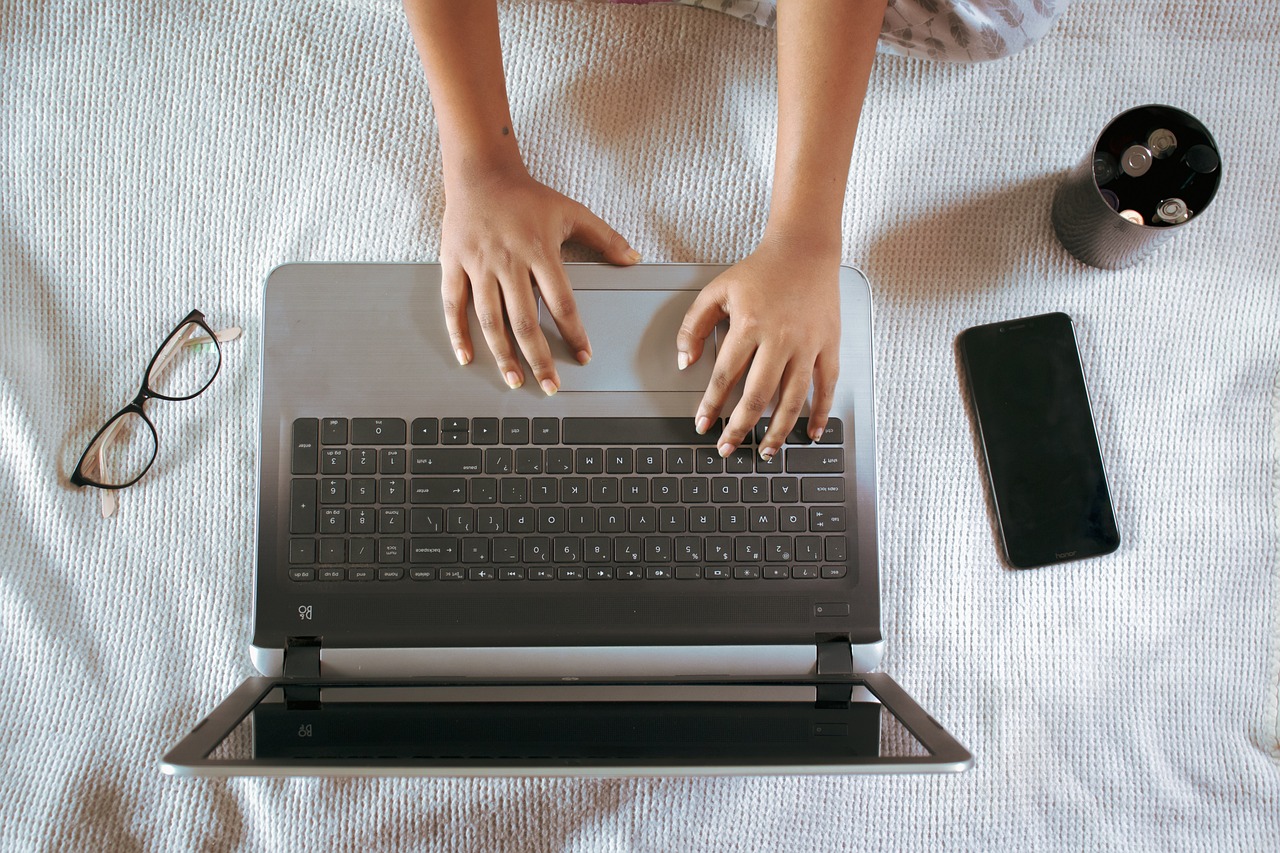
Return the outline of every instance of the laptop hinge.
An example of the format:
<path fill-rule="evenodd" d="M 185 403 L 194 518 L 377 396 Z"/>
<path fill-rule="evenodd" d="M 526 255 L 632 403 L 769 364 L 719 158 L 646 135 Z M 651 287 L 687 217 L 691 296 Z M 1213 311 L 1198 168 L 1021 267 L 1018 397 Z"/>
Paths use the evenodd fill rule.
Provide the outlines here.
<path fill-rule="evenodd" d="M 816 636 L 817 642 L 816 674 L 820 676 L 851 676 L 853 672 L 852 650 L 848 635 L 824 635 Z M 834 684 L 818 684 L 816 707 L 827 708 L 847 707 L 852 698 L 852 683 L 838 683 Z"/>
<path fill-rule="evenodd" d="M 288 679 L 320 679 L 320 655 L 322 640 L 318 637 L 291 637 L 286 640 L 283 664 L 283 676 Z M 320 705 L 320 686 L 310 686 L 284 685 L 284 698 L 287 709 L 318 709 Z"/>

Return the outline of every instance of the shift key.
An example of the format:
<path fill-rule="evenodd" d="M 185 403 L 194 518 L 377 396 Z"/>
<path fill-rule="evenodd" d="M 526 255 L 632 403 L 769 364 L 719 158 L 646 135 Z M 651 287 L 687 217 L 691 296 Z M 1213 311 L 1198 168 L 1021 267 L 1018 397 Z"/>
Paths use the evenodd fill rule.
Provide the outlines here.
<path fill-rule="evenodd" d="M 789 447 L 785 451 L 787 473 L 844 473 L 844 453 L 843 448 L 816 446 L 809 447 Z"/>
<path fill-rule="evenodd" d="M 435 474 L 444 475 L 482 473 L 483 455 L 482 448 L 413 448 L 410 457 L 410 466 L 412 474 Z"/>

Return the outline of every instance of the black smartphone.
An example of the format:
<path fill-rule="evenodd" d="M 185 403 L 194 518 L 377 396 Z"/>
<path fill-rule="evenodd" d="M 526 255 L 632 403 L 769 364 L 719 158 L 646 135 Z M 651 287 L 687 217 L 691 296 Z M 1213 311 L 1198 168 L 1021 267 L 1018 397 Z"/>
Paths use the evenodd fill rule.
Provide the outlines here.
<path fill-rule="evenodd" d="M 1060 312 L 970 328 L 961 333 L 957 343 L 967 379 L 1007 562 L 1017 568 L 1030 568 L 1114 552 L 1120 541 L 1071 318 Z"/>

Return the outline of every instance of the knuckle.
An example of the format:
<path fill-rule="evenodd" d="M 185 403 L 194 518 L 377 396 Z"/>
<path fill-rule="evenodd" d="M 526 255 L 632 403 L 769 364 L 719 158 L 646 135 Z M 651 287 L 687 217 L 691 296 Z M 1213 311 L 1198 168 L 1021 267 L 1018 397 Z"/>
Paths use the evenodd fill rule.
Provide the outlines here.
<path fill-rule="evenodd" d="M 764 411 L 768 404 L 769 399 L 758 393 L 749 393 L 744 395 L 741 401 L 741 405 L 746 412 L 751 413 L 757 416 Z"/>
<path fill-rule="evenodd" d="M 720 370 L 713 371 L 710 383 L 711 388 L 720 395 L 727 393 L 733 386 L 733 378 L 725 372 Z"/>
<path fill-rule="evenodd" d="M 511 328 L 514 334 L 519 338 L 524 338 L 533 334 L 539 327 L 536 315 L 524 314 L 520 314 L 511 318 Z"/>
<path fill-rule="evenodd" d="M 477 321 L 483 331 L 487 333 L 494 333 L 502 330 L 502 319 L 500 314 L 490 310 L 477 312 Z"/>

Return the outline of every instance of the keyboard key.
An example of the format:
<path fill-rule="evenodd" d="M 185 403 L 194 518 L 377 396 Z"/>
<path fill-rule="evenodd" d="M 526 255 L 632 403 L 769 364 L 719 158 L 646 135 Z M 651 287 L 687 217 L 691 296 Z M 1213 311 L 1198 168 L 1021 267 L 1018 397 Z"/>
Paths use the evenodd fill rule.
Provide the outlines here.
<path fill-rule="evenodd" d="M 474 418 L 471 423 L 470 435 L 472 443 L 476 445 L 495 445 L 499 443 L 499 420 L 495 418 Z"/>
<path fill-rule="evenodd" d="M 808 503 L 842 503 L 846 500 L 845 491 L 845 481 L 843 477 L 806 477 L 801 479 L 801 490 L 803 500 Z"/>
<path fill-rule="evenodd" d="M 347 502 L 347 483 L 345 479 L 337 478 L 331 478 L 320 481 L 320 492 L 319 496 L 321 504 L 342 504 Z"/>
<path fill-rule="evenodd" d="M 716 503 L 737 503 L 740 499 L 740 480 L 735 477 L 713 477 L 711 481 L 711 500 Z"/>
<path fill-rule="evenodd" d="M 824 532 L 841 532 L 845 530 L 845 512 L 843 507 L 810 507 L 809 512 L 810 530 Z"/>
<path fill-rule="evenodd" d="M 481 504 L 491 504 L 497 502 L 497 480 L 492 478 L 472 478 L 470 485 L 470 498 L 472 503 Z"/>
<path fill-rule="evenodd" d="M 765 541 L 765 562 L 790 562 L 793 557 L 793 541 L 791 536 L 766 536 Z"/>
<path fill-rule="evenodd" d="M 634 470 L 634 450 L 630 448 L 607 448 L 605 455 L 605 468 L 607 474 L 631 474 Z"/>
<path fill-rule="evenodd" d="M 344 445 L 348 443 L 348 421 L 344 418 L 324 418 L 320 424 L 321 430 L 320 439 L 322 444 L 329 445 Z"/>
<path fill-rule="evenodd" d="M 823 433 L 818 440 L 818 444 L 843 444 L 843 424 L 841 419 L 832 417 L 827 420 Z"/>
<path fill-rule="evenodd" d="M 290 580 L 297 582 L 306 582 L 314 580 L 315 576 L 315 570 L 311 568 L 306 568 L 290 567 L 288 574 Z"/>
<path fill-rule="evenodd" d="M 710 580 L 726 580 L 732 578 L 732 571 L 730 567 L 721 565 L 710 565 L 705 567 L 704 572 L 704 578 Z"/>
<path fill-rule="evenodd" d="M 583 580 L 585 576 L 585 569 L 581 567 L 567 566 L 559 566 L 556 570 L 556 576 L 558 580 L 566 581 L 579 580 Z"/>
<path fill-rule="evenodd" d="M 620 580 L 638 580 L 644 578 L 644 568 L 637 566 L 619 566 L 616 570 L 616 578 Z"/>
<path fill-rule="evenodd" d="M 398 581 L 404 578 L 404 568 L 398 567 L 379 567 L 377 571 L 377 579 L 380 581 Z"/>
<path fill-rule="evenodd" d="M 520 546 L 520 540 L 512 537 L 495 537 L 490 541 L 491 549 L 491 560 L 495 563 L 514 563 L 519 562 Z"/>
<path fill-rule="evenodd" d="M 580 474 L 591 474 L 604 473 L 604 451 L 600 448 L 580 448 L 576 450 L 574 472 Z"/>
<path fill-rule="evenodd" d="M 774 474 L 783 472 L 783 461 L 784 452 L 781 451 L 769 459 L 766 459 L 758 455 L 755 458 L 755 469 L 757 473 L 764 474 Z"/>
<path fill-rule="evenodd" d="M 656 477 L 651 479 L 651 498 L 654 503 L 665 504 L 675 503 L 679 501 L 679 479 L 672 477 Z"/>
<path fill-rule="evenodd" d="M 515 472 L 519 474 L 543 474 L 543 453 L 542 448 L 534 448 L 520 448 L 515 451 Z"/>
<path fill-rule="evenodd" d="M 407 427 L 404 420 L 397 418 L 354 418 L 352 422 L 352 444 L 369 445 L 405 444 L 407 439 Z"/>
<path fill-rule="evenodd" d="M 808 447 L 806 448 L 790 448 L 785 452 L 787 473 L 844 473 L 844 450 L 839 447 Z"/>
<path fill-rule="evenodd" d="M 590 496 L 591 502 L 598 504 L 617 503 L 620 498 L 619 479 L 611 477 L 593 477 L 590 482 Z"/>
<path fill-rule="evenodd" d="M 792 568 L 792 577 L 798 579 L 815 579 L 819 577 L 819 570 L 817 566 L 807 565 L 797 565 Z"/>
<path fill-rule="evenodd" d="M 296 474 L 318 474 L 318 468 L 319 420 L 314 418 L 298 418 L 293 422 L 292 439 L 292 458 L 291 473 Z"/>
<path fill-rule="evenodd" d="M 795 540 L 795 559 L 802 563 L 815 563 L 820 562 L 824 559 L 822 537 L 818 536 L 797 536 Z"/>
<path fill-rule="evenodd" d="M 347 532 L 347 510 L 342 507 L 322 507 L 320 514 L 319 532 L 323 535 L 339 535 Z M 367 532 L 365 531 L 350 531 L 354 532 Z"/>
<path fill-rule="evenodd" d="M 744 579 L 748 580 L 759 579 L 761 576 L 761 570 L 759 566 L 735 566 L 733 570 L 733 575 L 735 579 Z"/>
<path fill-rule="evenodd" d="M 316 543 L 314 539 L 293 539 L 290 541 L 289 558 L 289 564 L 311 564 L 316 562 Z"/>
<path fill-rule="evenodd" d="M 735 537 L 734 542 L 734 561 L 745 563 L 757 563 L 762 560 L 763 552 L 763 542 L 761 537 L 755 536 L 748 536 L 744 537 Z"/>
<path fill-rule="evenodd" d="M 663 507 L 659 509 L 659 531 L 666 533 L 673 533 L 686 532 L 688 528 L 687 523 L 687 513 L 684 507 L 677 506 L 675 507 Z"/>
<path fill-rule="evenodd" d="M 693 448 L 667 448 L 665 455 L 665 467 L 667 473 L 692 473 L 694 469 Z"/>
<path fill-rule="evenodd" d="M 577 563 L 582 561 L 582 541 L 579 537 L 567 536 L 559 536 L 552 539 L 552 560 L 557 563 Z"/>
<path fill-rule="evenodd" d="M 325 448 L 320 455 L 320 461 L 321 473 L 328 476 L 343 475 L 347 474 L 347 450 L 343 448 Z"/>
<path fill-rule="evenodd" d="M 745 507 L 738 506 L 736 507 L 722 507 L 719 511 L 719 530 L 723 532 L 743 532 L 747 531 L 748 515 Z"/>
<path fill-rule="evenodd" d="M 541 445 L 551 445 L 558 444 L 560 432 L 558 418 L 534 418 L 533 423 L 533 432 L 532 439 L 534 444 Z"/>
<path fill-rule="evenodd" d="M 339 538 L 325 538 L 320 540 L 318 563 L 331 564 L 345 562 L 346 550 L 346 540 Z"/>
<path fill-rule="evenodd" d="M 588 580 L 611 580 L 614 576 L 613 568 L 609 566 L 593 566 L 586 569 L 586 576 Z"/>
<path fill-rule="evenodd" d="M 725 459 L 725 468 L 727 473 L 736 474 L 748 474 L 753 472 L 755 453 L 749 448 L 739 447 Z"/>
<path fill-rule="evenodd" d="M 411 481 L 410 490 L 410 501 L 415 504 L 436 504 L 455 505 L 466 501 L 467 489 L 467 480 L 463 478 L 451 478 L 415 478 Z"/>
<path fill-rule="evenodd" d="M 441 445 L 454 446 L 465 445 L 469 443 L 469 432 L 441 432 Z"/>
<path fill-rule="evenodd" d="M 621 480 L 621 499 L 623 503 L 647 503 L 649 499 L 649 479 L 644 477 L 628 477 Z"/>
<path fill-rule="evenodd" d="M 462 568 L 442 568 L 437 571 L 438 579 L 444 581 L 460 581 L 465 580 L 465 574 L 466 570 Z"/>
<path fill-rule="evenodd" d="M 741 481 L 741 498 L 744 503 L 762 503 L 767 502 L 769 494 L 767 477 L 743 477 Z"/>
<path fill-rule="evenodd" d="M 383 507 L 379 513 L 378 532 L 385 534 L 399 534 L 405 532 L 406 524 L 406 517 L 405 510 L 400 507 Z M 369 519 L 369 529 L 352 532 L 372 532 L 372 512 L 366 509 L 352 509 L 352 513 L 358 512 Z"/>
<path fill-rule="evenodd" d="M 376 580 L 376 569 L 372 567 L 351 567 L 347 573 L 347 580 L 352 581 L 367 582 Z"/>
<path fill-rule="evenodd" d="M 708 536 L 705 541 L 704 550 L 706 563 L 720 563 L 729 562 L 733 557 L 733 542 L 730 537 L 718 536 Z"/>
<path fill-rule="evenodd" d="M 681 536 L 675 538 L 675 561 L 679 563 L 703 563 L 703 541 L 701 537 L 691 536 Z"/>
<path fill-rule="evenodd" d="M 342 568 L 322 568 L 317 571 L 316 576 L 319 581 L 342 581 L 346 579 L 346 570 Z"/>
<path fill-rule="evenodd" d="M 317 507 L 318 499 L 318 482 L 313 479 L 294 479 L 291 484 L 290 515 L 290 532 L 297 534 L 312 534 L 316 532 Z"/>
<path fill-rule="evenodd" d="M 483 451 L 478 448 L 456 449 L 413 449 L 411 453 L 411 473 L 416 474 L 425 474 L 440 475 L 481 473 L 483 465 Z"/>
<path fill-rule="evenodd" d="M 677 565 L 675 568 L 675 578 L 679 580 L 702 579 L 702 567 L 694 565 Z"/>
<path fill-rule="evenodd" d="M 399 538 L 385 538 L 378 541 L 378 563 L 383 564 L 396 564 L 404 562 L 405 556 L 404 540 Z"/>
<path fill-rule="evenodd" d="M 598 515 L 598 530 L 602 533 L 618 533 L 625 532 L 627 525 L 627 512 L 620 507 L 600 508 Z"/>
<path fill-rule="evenodd" d="M 375 532 L 375 509 L 368 507 L 352 507 L 347 512 L 347 532 L 354 534 L 366 534 Z M 398 509 L 388 511 L 399 511 Z"/>
<path fill-rule="evenodd" d="M 573 450 L 565 447 L 549 448 L 546 452 L 545 473 L 556 475 L 568 474 L 573 472 Z"/>
<path fill-rule="evenodd" d="M 784 507 L 779 509 L 779 530 L 783 532 L 804 532 L 807 528 L 807 510 L 802 506 Z"/>
<path fill-rule="evenodd" d="M 703 474 L 710 473 L 721 473 L 724 469 L 724 461 L 716 448 L 700 448 L 696 451 L 695 460 L 695 466 L 697 473 Z"/>
<path fill-rule="evenodd" d="M 410 514 L 410 532 L 416 534 L 438 534 L 443 532 L 443 510 L 436 507 L 414 507 Z"/>
<path fill-rule="evenodd" d="M 402 474 L 406 473 L 407 458 L 404 448 L 384 448 L 379 451 L 379 471 L 383 474 Z"/>
<path fill-rule="evenodd" d="M 527 571 L 527 576 L 529 580 L 543 580 L 547 581 L 555 579 L 556 571 L 555 567 L 542 567 L 536 566 L 534 567 L 529 567 Z"/>
<path fill-rule="evenodd" d="M 564 533 L 567 529 L 567 509 L 560 507 L 542 507 L 537 510 L 537 531 L 541 533 Z"/>
<path fill-rule="evenodd" d="M 787 566 L 773 565 L 765 565 L 762 570 L 762 574 L 765 579 L 790 579 L 790 571 Z"/>
<path fill-rule="evenodd" d="M 657 511 L 655 507 L 634 507 L 628 510 L 628 531 L 635 533 L 651 533 L 657 531 Z"/>
<path fill-rule="evenodd" d="M 643 474 L 658 474 L 663 473 L 663 455 L 660 448 L 639 448 L 636 454 L 636 473 Z"/>
<path fill-rule="evenodd" d="M 708 479 L 704 477 L 683 477 L 681 481 L 681 500 L 687 504 L 708 502 L 710 496 L 710 485 Z"/>
<path fill-rule="evenodd" d="M 458 562 L 458 539 L 453 537 L 430 537 L 411 539 L 409 555 L 411 563 L 426 563 L 445 564 Z"/>
<path fill-rule="evenodd" d="M 348 539 L 349 562 L 361 564 L 371 563 L 375 561 L 377 552 L 374 538 L 359 537 Z"/>
<path fill-rule="evenodd" d="M 693 446 L 714 445 L 717 437 L 713 429 L 703 436 L 697 435 L 692 417 L 662 418 L 594 418 L 568 417 L 563 420 L 563 443 L 567 445 L 604 445 L 608 444 L 637 445 L 689 445 Z"/>
<path fill-rule="evenodd" d="M 753 507 L 749 512 L 749 529 L 753 532 L 772 532 L 777 530 L 777 508 L 772 506 L 764 506 L 762 507 Z"/>
<path fill-rule="evenodd" d="M 527 445 L 530 440 L 530 422 L 528 418 L 504 418 L 501 423 L 502 437 L 502 443 L 506 445 Z"/>
<path fill-rule="evenodd" d="M 842 565 L 825 565 L 821 567 L 821 577 L 824 579 L 838 579 L 846 577 L 847 573 L 847 567 Z"/>
<path fill-rule="evenodd" d="M 550 540 L 546 537 L 536 536 L 524 538 L 521 542 L 522 561 L 526 563 L 545 563 L 550 561 L 551 553 Z"/>
<path fill-rule="evenodd" d="M 439 421 L 435 418 L 417 418 L 411 424 L 412 441 L 413 445 L 433 445 L 439 442 Z"/>
<path fill-rule="evenodd" d="M 793 477 L 774 477 L 771 482 L 771 495 L 774 503 L 794 503 L 800 500 L 800 492 L 798 479 Z"/>
<path fill-rule="evenodd" d="M 441 433 L 468 433 L 470 423 L 468 418 L 443 418 L 440 423 Z"/>
<path fill-rule="evenodd" d="M 448 507 L 445 513 L 445 528 L 447 533 L 474 533 L 474 510 L 469 507 Z"/>
<path fill-rule="evenodd" d="M 461 562 L 466 563 L 489 563 L 489 551 L 490 539 L 482 537 L 464 537 L 461 543 Z"/>
<path fill-rule="evenodd" d="M 535 528 L 535 517 L 532 509 L 524 507 L 513 507 L 508 509 L 507 522 L 507 533 L 526 533 L 533 532 Z"/>
<path fill-rule="evenodd" d="M 377 452 L 371 448 L 357 448 L 350 451 L 348 455 L 349 465 L 349 473 L 359 475 L 373 474 L 377 472 Z"/>
<path fill-rule="evenodd" d="M 350 482 L 348 502 L 355 504 L 371 504 L 376 502 L 378 497 L 378 481 L 373 478 L 353 478 Z"/>
<path fill-rule="evenodd" d="M 662 536 L 645 536 L 644 541 L 644 558 L 646 562 L 655 563 L 665 563 L 672 562 L 673 542 L 672 537 Z"/>
<path fill-rule="evenodd" d="M 410 567 L 409 572 L 410 579 L 416 581 L 430 581 L 435 579 L 436 575 L 436 570 L 432 567 Z"/>
<path fill-rule="evenodd" d="M 656 580 L 671 579 L 674 573 L 670 567 L 660 566 L 651 566 L 645 568 L 645 578 L 649 580 Z"/>
<path fill-rule="evenodd" d="M 826 536 L 824 540 L 825 559 L 830 562 L 843 562 L 847 560 L 847 539 L 843 536 Z"/>
<path fill-rule="evenodd" d="M 703 506 L 697 506 L 688 508 L 688 528 L 690 532 L 699 533 L 716 532 L 716 522 L 717 512 L 714 508 Z"/>
<path fill-rule="evenodd" d="M 501 581 L 516 581 L 525 579 L 525 569 L 521 567 L 507 566 L 498 568 L 498 579 Z"/>
<path fill-rule="evenodd" d="M 530 502 L 536 504 L 557 502 L 559 494 L 559 480 L 547 477 L 538 477 L 530 479 Z"/>
<path fill-rule="evenodd" d="M 596 520 L 596 509 L 589 507 L 571 507 L 569 511 L 569 533 L 589 533 L 596 532 L 597 527 Z"/>

